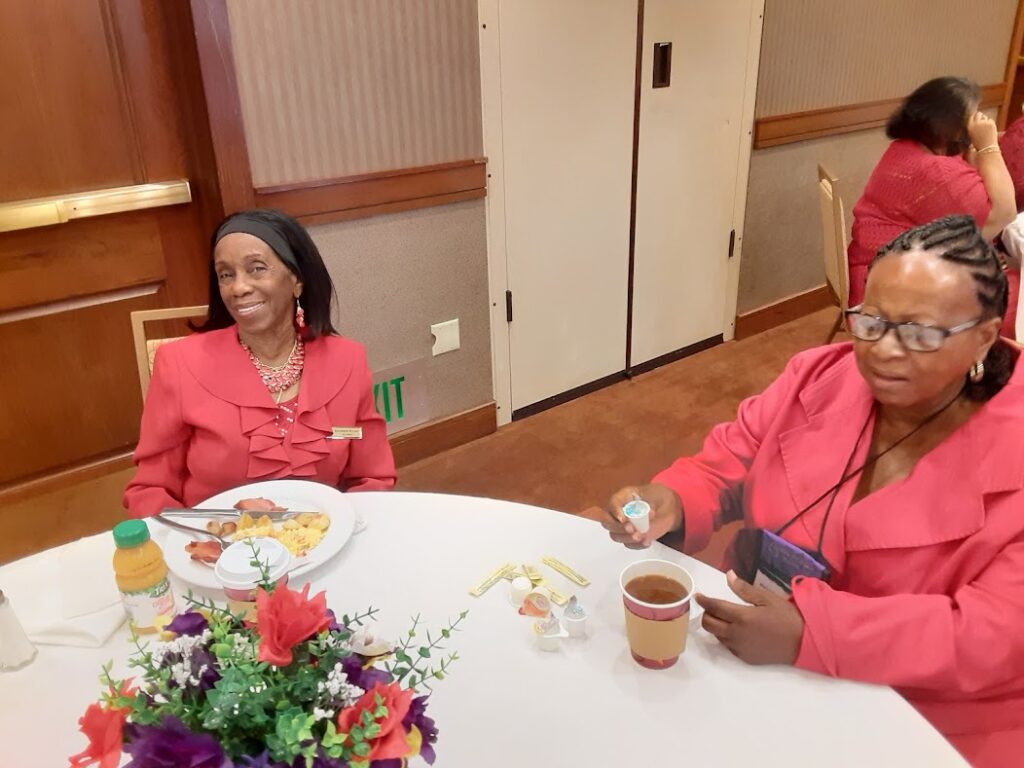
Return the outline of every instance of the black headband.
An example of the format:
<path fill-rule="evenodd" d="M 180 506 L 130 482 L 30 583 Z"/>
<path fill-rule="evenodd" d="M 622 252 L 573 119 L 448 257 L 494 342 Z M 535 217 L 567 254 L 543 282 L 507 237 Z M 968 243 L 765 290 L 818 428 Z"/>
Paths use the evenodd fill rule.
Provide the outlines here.
<path fill-rule="evenodd" d="M 242 214 L 233 217 L 223 224 L 217 232 L 215 240 L 215 245 L 226 235 L 234 233 L 245 233 L 253 236 L 265 242 L 289 268 L 292 272 L 301 277 L 301 272 L 295 255 L 285 239 L 266 223 Z"/>

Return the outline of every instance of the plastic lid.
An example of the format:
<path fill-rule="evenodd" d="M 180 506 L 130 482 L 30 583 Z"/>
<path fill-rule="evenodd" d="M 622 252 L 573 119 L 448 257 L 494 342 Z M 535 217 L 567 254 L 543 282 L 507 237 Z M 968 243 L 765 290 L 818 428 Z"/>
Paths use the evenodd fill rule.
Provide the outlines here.
<path fill-rule="evenodd" d="M 140 546 L 150 539 L 150 533 L 147 525 L 145 521 L 140 519 L 132 519 L 117 524 L 113 529 L 113 536 L 117 547 L 124 549 Z"/>
<path fill-rule="evenodd" d="M 251 564 L 253 553 L 249 541 L 253 542 L 259 552 L 259 560 L 266 564 L 270 581 L 274 582 L 281 578 L 290 568 L 292 559 L 291 554 L 283 544 L 275 539 L 261 537 L 234 543 L 225 549 L 217 560 L 215 567 L 215 575 L 222 586 L 233 589 L 253 589 L 260 579 L 260 570 Z"/>

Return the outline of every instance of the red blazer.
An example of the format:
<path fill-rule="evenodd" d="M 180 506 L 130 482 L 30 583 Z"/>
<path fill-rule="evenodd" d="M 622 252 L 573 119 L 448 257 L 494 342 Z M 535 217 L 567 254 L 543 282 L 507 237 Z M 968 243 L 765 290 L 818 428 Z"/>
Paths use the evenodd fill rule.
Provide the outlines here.
<path fill-rule="evenodd" d="M 960 428 L 918 462 L 909 477 L 850 504 L 857 482 L 848 482 L 838 494 L 825 532 L 823 551 L 836 573 L 829 585 L 815 579 L 794 580 L 794 599 L 806 622 L 796 666 L 828 675 L 897 687 L 975 766 L 1018 766 L 1024 754 L 1024 365 L 1018 361 L 1010 383 Z M 685 551 L 699 551 L 722 523 L 738 519 L 753 527 L 776 528 L 837 482 L 872 409 L 873 397 L 856 367 L 850 343 L 801 352 L 767 390 L 741 404 L 736 421 L 714 427 L 699 454 L 678 461 L 654 478 L 679 493 L 685 512 Z M 826 503 L 822 502 L 784 532 L 785 538 L 810 550 L 816 546 Z M 862 440 L 851 465 L 859 466 L 866 457 L 869 440 Z"/>
<path fill-rule="evenodd" d="M 290 432 L 283 438 L 274 424 L 278 408 L 240 344 L 234 326 L 223 330 L 196 334 L 159 347 L 142 417 L 140 439 L 133 457 L 138 470 L 124 493 L 124 504 L 133 518 L 154 515 L 167 506 L 191 506 L 224 490 L 248 482 L 284 478 L 301 478 L 319 481 L 346 490 L 381 490 L 393 488 L 397 476 L 384 422 L 374 409 L 371 374 L 361 345 L 337 336 L 317 338 L 305 344 L 304 374 L 299 389 L 297 413 Z M 334 427 L 361 427 L 362 439 L 330 439 Z"/>

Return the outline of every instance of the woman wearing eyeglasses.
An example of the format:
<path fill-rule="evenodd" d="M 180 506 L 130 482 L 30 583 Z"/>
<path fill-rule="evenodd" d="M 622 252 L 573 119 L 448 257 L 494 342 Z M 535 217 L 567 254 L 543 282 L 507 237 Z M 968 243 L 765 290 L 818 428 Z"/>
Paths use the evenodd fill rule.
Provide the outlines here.
<path fill-rule="evenodd" d="M 704 627 L 740 658 L 754 664 L 789 664 L 828 675 L 897 687 L 975 766 L 1018 766 L 1024 750 L 1024 369 L 1014 348 L 998 336 L 1008 297 L 1005 274 L 970 216 L 945 217 L 905 233 L 881 249 L 871 268 L 863 304 L 850 310 L 847 323 L 855 341 L 801 352 L 766 391 L 742 403 L 735 421 L 715 427 L 698 455 L 680 459 L 646 485 L 622 489 L 610 499 L 605 525 L 614 540 L 638 549 L 659 538 L 690 553 L 703 549 L 720 525 L 741 519 L 746 525 L 727 555 L 730 586 L 747 605 L 700 597 Z M 625 519 L 621 507 L 637 494 L 652 506 L 649 532 L 640 535 Z"/>
<path fill-rule="evenodd" d="M 850 306 L 862 302 L 868 269 L 878 249 L 902 232 L 945 215 L 970 214 L 987 239 L 993 240 L 1016 216 L 1013 182 L 1000 149 L 995 122 L 979 110 L 981 91 L 975 83 L 964 78 L 942 77 L 924 83 L 908 96 L 888 121 L 885 132 L 892 141 L 875 168 L 853 210 L 852 238 L 848 249 Z M 1015 315 L 1020 265 L 1009 265 L 1015 267 L 1009 277 L 1012 291 L 1011 315 Z M 1014 337 L 1013 317 L 1006 318 L 1003 334 Z"/>

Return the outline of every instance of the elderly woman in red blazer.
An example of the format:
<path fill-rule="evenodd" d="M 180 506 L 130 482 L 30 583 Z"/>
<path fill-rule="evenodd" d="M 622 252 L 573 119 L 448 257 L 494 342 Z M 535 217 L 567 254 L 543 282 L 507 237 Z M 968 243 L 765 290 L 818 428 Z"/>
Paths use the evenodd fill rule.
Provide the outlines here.
<path fill-rule="evenodd" d="M 313 479 L 348 491 L 391 489 L 396 481 L 395 469 L 383 419 L 375 412 L 371 376 L 362 346 L 338 335 L 330 322 L 335 289 L 311 236 L 294 220 L 278 211 L 262 210 L 234 214 L 221 225 L 214 236 L 210 276 L 209 315 L 197 334 L 159 347 L 143 413 L 140 439 L 133 457 L 138 470 L 123 495 L 126 508 L 135 517 L 151 516 L 168 507 L 191 506 L 216 493 L 247 482 L 283 478 Z"/>
<path fill-rule="evenodd" d="M 972 216 L 987 239 L 993 240 L 1016 216 L 1014 186 L 1001 152 L 995 122 L 979 111 L 980 91 L 976 84 L 963 78 L 943 77 L 926 82 L 908 96 L 887 123 L 886 132 L 892 142 L 879 161 L 853 211 L 852 237 L 848 252 L 851 306 L 863 301 L 868 268 L 879 249 L 905 230 L 947 215 L 964 214 Z M 1013 339 L 1017 292 L 1020 280 L 1019 265 L 1011 265 L 1009 311 L 1002 333 Z"/>
<path fill-rule="evenodd" d="M 727 567 L 748 566 L 749 553 L 734 545 L 752 538 L 761 545 L 756 587 L 730 572 L 729 583 L 746 605 L 701 597 L 704 627 L 740 658 L 754 664 L 791 664 L 826 675 L 894 686 L 976 766 L 1020 766 L 1024 752 L 1024 367 L 1015 348 L 998 337 L 1007 298 L 1006 276 L 970 217 L 946 217 L 905 233 L 884 248 L 871 269 L 863 305 L 850 310 L 847 323 L 855 341 L 800 353 L 766 391 L 742 403 L 736 421 L 715 427 L 698 455 L 680 459 L 645 486 L 623 489 L 612 498 L 604 523 L 614 540 L 639 548 L 660 537 L 690 552 L 701 550 L 721 524 L 738 519 L 746 524 L 727 556 Z M 814 565 L 783 584 L 760 578 L 776 567 L 762 556 L 776 536 L 785 550 Z M 650 530 L 642 535 L 624 520 L 621 506 L 636 493 L 652 504 Z"/>

